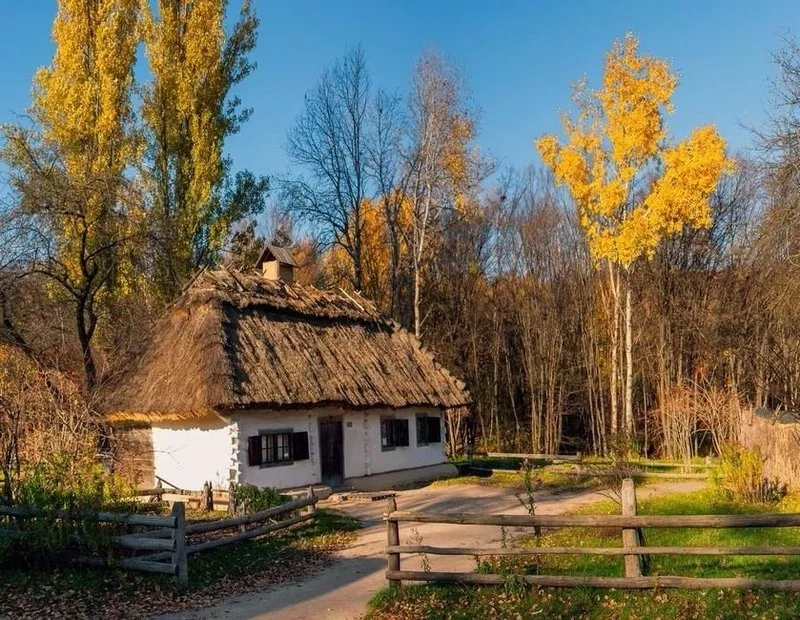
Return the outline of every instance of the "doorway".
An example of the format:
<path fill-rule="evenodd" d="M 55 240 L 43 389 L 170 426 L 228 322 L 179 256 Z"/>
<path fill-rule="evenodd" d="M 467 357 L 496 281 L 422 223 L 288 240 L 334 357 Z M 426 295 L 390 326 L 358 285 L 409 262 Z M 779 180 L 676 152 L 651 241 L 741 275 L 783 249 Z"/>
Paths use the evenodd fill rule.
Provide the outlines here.
<path fill-rule="evenodd" d="M 338 417 L 319 418 L 320 453 L 321 473 L 322 483 L 333 488 L 341 486 L 344 478 L 344 469 L 343 432 L 342 419 Z"/>

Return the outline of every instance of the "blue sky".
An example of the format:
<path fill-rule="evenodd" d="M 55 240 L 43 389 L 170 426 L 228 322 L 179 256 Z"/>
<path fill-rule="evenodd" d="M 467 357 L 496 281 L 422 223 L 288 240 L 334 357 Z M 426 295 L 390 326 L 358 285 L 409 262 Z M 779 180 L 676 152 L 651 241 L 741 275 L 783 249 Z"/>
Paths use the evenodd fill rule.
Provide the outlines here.
<path fill-rule="evenodd" d="M 756 2 L 710 0 L 649 2 L 582 0 L 541 1 L 363 0 L 253 0 L 262 22 L 256 58 L 258 69 L 237 92 L 255 111 L 253 118 L 227 146 L 237 165 L 261 174 L 285 173 L 288 163 L 283 150 L 287 130 L 301 110 L 305 91 L 312 86 L 322 70 L 355 43 L 363 46 L 374 84 L 400 93 L 405 90 L 415 58 L 426 48 L 438 48 L 466 73 L 475 105 L 480 111 L 480 146 L 502 165 L 523 166 L 536 160 L 532 142 L 540 134 L 559 130 L 558 111 L 569 105 L 569 83 L 586 74 L 596 85 L 604 55 L 613 40 L 630 30 L 640 36 L 642 50 L 667 59 L 682 77 L 675 98 L 676 112 L 670 121 L 673 133 L 680 137 L 699 124 L 715 123 L 735 151 L 747 151 L 753 139 L 745 126 L 762 126 L 768 108 L 770 80 L 774 75 L 771 57 L 786 32 L 800 33 L 800 7 L 795 0 L 768 0 Z M 51 55 L 50 27 L 55 11 L 55 0 L 3 1 L 0 5 L 0 56 L 3 60 L 0 96 L 0 121 L 10 121 L 29 104 L 31 78 L 38 66 L 48 63 Z"/>

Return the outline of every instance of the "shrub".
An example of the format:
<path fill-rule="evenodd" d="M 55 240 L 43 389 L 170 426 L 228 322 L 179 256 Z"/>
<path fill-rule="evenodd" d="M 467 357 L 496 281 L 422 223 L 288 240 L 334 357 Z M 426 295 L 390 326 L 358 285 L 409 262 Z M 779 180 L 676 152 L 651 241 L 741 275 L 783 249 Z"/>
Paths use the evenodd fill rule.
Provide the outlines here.
<path fill-rule="evenodd" d="M 242 484 L 236 486 L 234 490 L 234 499 L 237 513 L 250 513 L 262 511 L 279 505 L 286 502 L 289 498 L 281 494 L 276 489 L 267 487 L 261 488 L 251 484 Z"/>
<path fill-rule="evenodd" d="M 732 444 L 726 444 L 723 448 L 713 479 L 715 485 L 727 498 L 737 502 L 754 503 L 770 503 L 779 501 L 786 493 L 786 485 L 781 485 L 776 481 L 770 481 L 764 477 L 762 457 L 758 449 L 748 449 Z"/>
<path fill-rule="evenodd" d="M 25 473 L 19 480 L 16 496 L 16 506 L 44 512 L 40 517 L 14 519 L 21 538 L 3 548 L 0 560 L 11 560 L 37 566 L 52 566 L 62 563 L 77 554 L 111 554 L 113 550 L 113 538 L 125 532 L 125 526 L 80 519 L 65 519 L 56 515 L 60 511 L 75 513 L 107 511 L 136 512 L 143 507 L 130 498 L 132 489 L 107 472 L 103 465 L 87 458 L 75 461 L 66 455 L 55 455 Z"/>

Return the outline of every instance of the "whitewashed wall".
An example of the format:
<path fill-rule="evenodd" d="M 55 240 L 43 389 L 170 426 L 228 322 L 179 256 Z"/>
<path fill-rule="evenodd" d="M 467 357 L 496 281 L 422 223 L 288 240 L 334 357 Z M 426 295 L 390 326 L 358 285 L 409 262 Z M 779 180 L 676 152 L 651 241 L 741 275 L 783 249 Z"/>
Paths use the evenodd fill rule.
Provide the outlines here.
<path fill-rule="evenodd" d="M 254 484 L 260 487 L 271 487 L 283 489 L 321 483 L 319 460 L 317 412 L 273 412 L 261 410 L 248 410 L 234 414 L 237 425 L 238 483 Z M 290 430 L 294 432 L 309 432 L 309 459 L 296 462 L 290 465 L 280 465 L 265 467 L 248 465 L 248 437 L 255 435 L 264 430 Z"/>
<path fill-rule="evenodd" d="M 433 409 L 414 408 L 394 412 L 390 411 L 372 413 L 369 418 L 367 433 L 371 454 L 371 470 L 370 474 L 374 474 L 402 469 L 420 467 L 442 463 L 446 460 L 444 450 L 444 428 L 441 426 L 441 434 L 442 442 L 417 447 L 416 438 L 416 413 L 424 413 L 440 416 L 440 425 L 444 424 L 440 413 Z M 382 451 L 381 447 L 380 426 L 381 415 L 390 416 L 400 419 L 407 419 L 409 423 L 409 447 L 397 447 L 392 450 Z"/>
<path fill-rule="evenodd" d="M 217 417 L 188 422 L 172 423 L 160 423 L 152 427 L 154 474 L 182 489 L 195 490 L 201 489 L 205 481 L 211 481 L 216 488 L 228 488 L 232 453 L 231 432 L 231 424 Z"/>
<path fill-rule="evenodd" d="M 355 478 L 393 471 L 445 463 L 444 443 L 416 446 L 416 413 L 425 413 L 442 416 L 436 409 L 375 410 L 356 412 L 333 408 L 322 408 L 316 410 L 295 412 L 256 410 L 240 411 L 229 416 L 229 423 L 216 419 L 178 423 L 153 426 L 154 473 L 180 488 L 198 490 L 207 479 L 219 488 L 227 488 L 231 477 L 238 482 L 285 489 L 321 483 L 318 417 L 341 416 L 343 425 L 344 457 L 344 478 Z M 294 432 L 309 432 L 309 459 L 291 464 L 268 467 L 248 466 L 247 438 L 266 430 L 290 430 Z M 409 446 L 385 451 L 381 449 L 380 426 L 381 416 L 392 416 L 409 420 Z M 443 425 L 440 433 L 444 440 Z"/>

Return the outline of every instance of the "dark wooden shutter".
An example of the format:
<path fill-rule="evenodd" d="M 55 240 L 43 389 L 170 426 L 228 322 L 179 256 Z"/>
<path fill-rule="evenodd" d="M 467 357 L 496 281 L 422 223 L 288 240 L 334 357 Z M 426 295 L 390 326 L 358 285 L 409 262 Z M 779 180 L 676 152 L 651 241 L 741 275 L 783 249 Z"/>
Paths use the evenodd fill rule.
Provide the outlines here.
<path fill-rule="evenodd" d="M 307 460 L 309 459 L 309 451 L 308 432 L 295 432 L 293 435 L 292 457 L 294 461 Z"/>
<path fill-rule="evenodd" d="M 440 417 L 427 417 L 428 431 L 428 443 L 441 443 L 441 434 Z"/>
<path fill-rule="evenodd" d="M 395 446 L 409 446 L 409 425 L 407 419 L 394 419 L 394 432 Z"/>
<path fill-rule="evenodd" d="M 260 465 L 261 463 L 262 452 L 261 447 L 261 436 L 256 435 L 248 438 L 248 465 L 253 466 Z"/>

